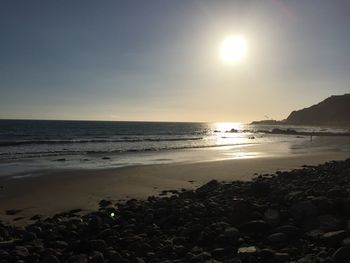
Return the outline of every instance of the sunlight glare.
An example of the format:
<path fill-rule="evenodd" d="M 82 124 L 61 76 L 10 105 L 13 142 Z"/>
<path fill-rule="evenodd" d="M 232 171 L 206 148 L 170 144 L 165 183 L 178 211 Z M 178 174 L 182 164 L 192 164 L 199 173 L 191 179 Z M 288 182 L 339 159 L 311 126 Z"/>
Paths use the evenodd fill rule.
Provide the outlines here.
<path fill-rule="evenodd" d="M 228 62 L 236 62 L 240 61 L 246 56 L 247 48 L 247 44 L 245 38 L 241 36 L 229 36 L 225 38 L 220 47 L 220 54 L 223 61 Z"/>
<path fill-rule="evenodd" d="M 232 129 L 239 130 L 242 128 L 242 123 L 236 122 L 217 122 L 219 123 L 214 123 L 214 130 L 215 130 L 222 133 L 231 131 Z"/>

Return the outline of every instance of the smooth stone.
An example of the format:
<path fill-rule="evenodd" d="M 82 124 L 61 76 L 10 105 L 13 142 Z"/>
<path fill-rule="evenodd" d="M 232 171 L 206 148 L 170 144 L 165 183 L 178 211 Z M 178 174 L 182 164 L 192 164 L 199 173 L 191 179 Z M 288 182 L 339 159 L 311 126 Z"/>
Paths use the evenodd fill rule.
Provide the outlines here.
<path fill-rule="evenodd" d="M 319 223 L 320 229 L 327 231 L 335 231 L 341 229 L 343 226 L 344 225 L 342 220 L 337 217 L 333 215 L 327 214 L 329 215 L 323 215 L 319 216 Z"/>
<path fill-rule="evenodd" d="M 111 236 L 115 235 L 114 234 L 114 231 L 112 229 L 108 228 L 103 230 L 98 234 L 99 239 L 100 238 L 105 238 Z"/>
<path fill-rule="evenodd" d="M 95 250 L 99 251 L 104 249 L 108 246 L 107 245 L 105 241 L 101 239 L 96 239 L 98 240 L 90 240 L 90 242 L 89 243 L 92 249 Z"/>
<path fill-rule="evenodd" d="M 333 201 L 324 196 L 319 196 L 312 199 L 313 204 L 316 206 L 320 214 L 326 214 L 330 213 L 335 209 Z"/>
<path fill-rule="evenodd" d="M 239 235 L 239 231 L 238 229 L 233 227 L 228 227 L 230 228 L 226 228 L 224 232 L 224 236 L 228 238 L 238 239 Z"/>
<path fill-rule="evenodd" d="M 320 262 L 320 259 L 315 255 L 308 255 L 304 256 L 305 257 L 299 259 L 297 262 L 298 263 L 316 263 Z"/>
<path fill-rule="evenodd" d="M 252 220 L 242 225 L 241 228 L 242 229 L 248 232 L 264 232 L 268 230 L 269 228 L 269 226 L 265 221 L 261 220 Z"/>
<path fill-rule="evenodd" d="M 275 233 L 279 233 L 277 232 L 284 233 L 290 237 L 295 237 L 299 232 L 300 231 L 299 228 L 293 225 L 285 225 L 278 227 L 272 230 L 274 231 L 271 232 Z"/>
<path fill-rule="evenodd" d="M 212 250 L 211 254 L 214 258 L 218 258 L 218 259 L 222 258 L 225 254 L 225 252 L 224 248 L 217 248 L 213 250 Z"/>
<path fill-rule="evenodd" d="M 341 247 L 335 251 L 332 256 L 333 259 L 335 263 L 343 263 L 348 262 L 349 259 L 350 261 L 350 247 Z"/>
<path fill-rule="evenodd" d="M 342 245 L 346 247 L 349 247 L 350 245 L 350 237 L 348 238 L 346 238 L 342 240 Z"/>
<path fill-rule="evenodd" d="M 350 199 L 348 198 L 344 200 L 343 201 L 343 211 L 345 215 L 350 216 Z"/>
<path fill-rule="evenodd" d="M 331 247 L 339 245 L 343 239 L 347 236 L 347 232 L 343 230 L 341 230 L 339 231 L 327 232 L 321 236 L 321 241 L 326 245 Z"/>
<path fill-rule="evenodd" d="M 202 186 L 196 189 L 196 192 L 199 193 L 204 193 L 213 191 L 219 188 L 222 185 L 216 180 L 212 180 Z"/>
<path fill-rule="evenodd" d="M 276 252 L 274 255 L 274 262 L 279 263 L 288 262 L 290 258 L 290 255 L 287 253 Z"/>
<path fill-rule="evenodd" d="M 55 256 L 54 255 L 50 255 L 46 257 L 45 256 L 44 260 L 41 261 L 41 263 L 60 263 L 59 259 Z"/>
<path fill-rule="evenodd" d="M 59 249 L 63 249 L 67 247 L 68 247 L 68 243 L 67 242 L 58 240 L 59 241 L 55 241 L 54 243 L 54 247 Z"/>
<path fill-rule="evenodd" d="M 29 255 L 29 252 L 27 248 L 23 246 L 16 246 L 14 250 L 15 255 L 16 255 L 21 258 L 26 257 Z"/>
<path fill-rule="evenodd" d="M 5 211 L 6 215 L 15 215 L 19 213 L 20 212 L 22 211 L 18 209 L 10 209 Z"/>
<path fill-rule="evenodd" d="M 102 199 L 99 203 L 99 206 L 102 207 L 106 207 L 112 204 L 112 202 L 107 200 Z"/>
<path fill-rule="evenodd" d="M 7 229 L 4 227 L 0 227 L 0 238 L 5 239 L 9 237 L 9 233 Z"/>
<path fill-rule="evenodd" d="M 273 227 L 278 225 L 280 221 L 280 215 L 278 211 L 274 209 L 269 209 L 264 212 L 264 219 L 269 225 Z"/>
<path fill-rule="evenodd" d="M 172 244 L 178 245 L 182 245 L 186 243 L 186 238 L 184 237 L 174 237 L 172 241 L 174 243 Z"/>
<path fill-rule="evenodd" d="M 257 247 L 253 246 L 248 246 L 250 247 L 240 247 L 237 252 L 239 256 L 240 255 L 244 255 L 242 256 L 249 255 L 255 255 L 258 251 Z"/>
<path fill-rule="evenodd" d="M 173 248 L 175 252 L 178 256 L 184 256 L 188 251 L 188 250 L 185 246 L 181 245 L 175 245 Z"/>
<path fill-rule="evenodd" d="M 212 258 L 212 255 L 209 253 L 204 251 L 204 252 L 201 253 L 197 255 L 194 255 L 191 260 L 191 262 L 203 262 Z"/>
<path fill-rule="evenodd" d="M 252 191 L 254 195 L 259 196 L 263 196 L 269 194 L 271 187 L 269 183 L 265 182 L 258 180 L 260 181 L 254 181 L 251 186 Z"/>
<path fill-rule="evenodd" d="M 342 187 L 338 186 L 336 186 L 327 191 L 327 196 L 331 198 L 342 198 L 346 196 L 347 195 L 346 190 Z"/>
<path fill-rule="evenodd" d="M 38 237 L 37 236 L 35 233 L 31 232 L 29 232 L 29 231 L 25 233 L 23 237 L 23 240 L 29 242 L 34 240 Z"/>
<path fill-rule="evenodd" d="M 89 263 L 103 263 L 104 261 L 104 257 L 102 253 L 96 251 L 90 258 L 89 261 Z"/>
<path fill-rule="evenodd" d="M 42 216 L 38 215 L 35 215 L 31 217 L 30 220 L 35 221 L 41 219 Z"/>
<path fill-rule="evenodd" d="M 268 240 L 272 243 L 274 244 L 284 242 L 288 240 L 288 236 L 284 233 L 275 233 L 268 236 Z"/>
<path fill-rule="evenodd" d="M 299 202 L 293 205 L 290 210 L 290 213 L 295 220 L 299 222 L 303 221 L 310 218 L 316 217 L 318 213 L 317 207 L 310 201 L 301 201 L 303 202 Z"/>
<path fill-rule="evenodd" d="M 276 252 L 274 250 L 270 249 L 264 249 L 260 250 L 258 254 L 259 254 L 259 258 L 260 257 L 264 260 L 269 260 L 273 258 L 274 258 L 274 256 Z"/>
<path fill-rule="evenodd" d="M 40 235 L 41 231 L 42 233 L 42 228 L 38 226 L 30 226 L 26 228 L 28 232 L 32 232 L 36 234 L 36 235 Z"/>
<path fill-rule="evenodd" d="M 71 256 L 68 260 L 68 263 L 87 263 L 88 261 L 88 259 L 86 255 L 75 255 Z"/>

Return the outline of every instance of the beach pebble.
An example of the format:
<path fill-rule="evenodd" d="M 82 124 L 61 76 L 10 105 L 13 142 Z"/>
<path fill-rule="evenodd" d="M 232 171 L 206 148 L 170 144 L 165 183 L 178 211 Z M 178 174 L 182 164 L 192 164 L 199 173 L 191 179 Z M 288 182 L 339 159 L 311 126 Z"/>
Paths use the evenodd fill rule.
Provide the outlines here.
<path fill-rule="evenodd" d="M 104 261 L 104 257 L 102 253 L 95 251 L 91 257 L 90 255 L 89 263 L 103 263 Z"/>
<path fill-rule="evenodd" d="M 339 231 L 327 232 L 321 236 L 321 241 L 327 246 L 333 247 L 339 245 L 342 241 L 347 235 L 347 232 L 343 230 L 341 230 Z"/>
<path fill-rule="evenodd" d="M 36 234 L 32 232 L 26 231 L 23 236 L 23 240 L 29 242 L 34 240 L 38 237 L 37 236 Z"/>
<path fill-rule="evenodd" d="M 198 188 L 197 187 L 196 193 L 204 193 L 213 191 L 217 189 L 221 186 L 219 182 L 216 180 L 211 180 L 211 181 L 202 186 Z"/>
<path fill-rule="evenodd" d="M 29 255 L 29 252 L 27 248 L 23 246 L 16 246 L 14 249 L 14 253 L 17 257 L 21 258 L 25 258 L 26 257 Z"/>
<path fill-rule="evenodd" d="M 263 260 L 268 261 L 274 258 L 276 252 L 275 251 L 271 249 L 266 248 L 261 250 L 258 253 L 259 257 Z"/>
<path fill-rule="evenodd" d="M 341 247 L 337 249 L 332 256 L 333 259 L 335 263 L 343 263 L 348 262 L 349 259 L 350 261 L 350 247 Z"/>
<path fill-rule="evenodd" d="M 349 217 L 350 215 L 350 198 L 346 198 L 342 200 L 344 201 L 343 202 L 342 206 L 344 214 Z"/>
<path fill-rule="evenodd" d="M 112 204 L 112 202 L 107 200 L 104 200 L 104 199 L 100 201 L 99 204 L 100 207 L 106 207 Z"/>
<path fill-rule="evenodd" d="M 43 263 L 60 263 L 60 262 L 57 257 L 53 255 L 50 255 L 46 257 L 40 262 Z"/>
<path fill-rule="evenodd" d="M 75 255 L 71 256 L 68 260 L 68 263 L 87 263 L 88 261 L 88 257 L 86 255 L 80 254 L 82 255 Z"/>
<path fill-rule="evenodd" d="M 226 228 L 224 232 L 224 236 L 231 239 L 237 240 L 239 236 L 239 231 L 238 229 L 233 227 L 228 227 L 230 228 Z"/>
<path fill-rule="evenodd" d="M 329 214 L 335 211 L 336 209 L 336 208 L 333 201 L 330 199 L 324 196 L 318 196 L 312 198 L 312 203 L 316 206 L 318 210 L 321 215 L 328 214 Z"/>
<path fill-rule="evenodd" d="M 286 234 L 282 233 L 275 233 L 268 236 L 268 240 L 273 244 L 276 244 L 287 241 L 288 240 L 288 236 Z"/>
<path fill-rule="evenodd" d="M 213 250 L 212 250 L 211 254 L 213 257 L 213 258 L 217 259 L 221 259 L 225 254 L 225 249 L 223 248 L 217 248 Z"/>
<path fill-rule="evenodd" d="M 21 213 L 21 210 L 15 209 L 9 209 L 11 210 L 7 210 L 5 211 L 7 215 L 15 215 L 19 213 L 20 211 Z"/>
<path fill-rule="evenodd" d="M 197 255 L 195 255 L 191 258 L 191 262 L 205 262 L 206 260 L 210 260 L 212 258 L 212 254 L 208 252 L 206 252 L 204 251 Z M 220 255 L 217 255 L 217 257 L 220 257 Z"/>
<path fill-rule="evenodd" d="M 30 220 L 34 220 L 33 221 L 41 219 L 41 216 L 39 215 L 35 215 L 31 217 Z"/>
<path fill-rule="evenodd" d="M 342 245 L 346 247 L 350 247 L 350 237 L 346 238 L 342 240 Z"/>
<path fill-rule="evenodd" d="M 117 209 L 107 200 L 101 200 L 99 210 L 94 212 L 76 210 L 60 213 L 45 219 L 40 219 L 25 227 L 9 226 L 0 222 L 0 261 L 13 262 L 42 262 L 47 263 L 68 262 L 178 262 L 199 262 L 248 263 L 270 262 L 327 263 L 348 262 L 350 258 L 350 225 L 346 205 L 346 198 L 342 197 L 344 188 L 350 186 L 350 177 L 342 171 L 350 168 L 350 160 L 341 162 L 332 162 L 317 166 L 307 166 L 303 168 L 259 177 L 253 181 L 220 182 L 213 180 L 197 189 L 181 192 L 169 191 L 176 194 L 160 197 L 153 196 L 143 200 L 129 199 L 116 205 Z M 334 188 L 334 184 L 342 185 L 329 196 L 325 196 L 326 190 Z M 118 216 L 110 216 L 114 212 Z"/>
<path fill-rule="evenodd" d="M 322 215 L 318 217 L 320 230 L 321 229 L 327 231 L 333 231 L 341 229 L 344 225 L 344 221 L 342 220 L 338 217 L 334 215 L 328 214 L 326 215 Z"/>
<path fill-rule="evenodd" d="M 281 263 L 288 262 L 290 258 L 290 255 L 288 253 L 284 253 L 276 252 L 274 255 L 274 262 L 279 263 Z"/>
<path fill-rule="evenodd" d="M 281 226 L 276 228 L 271 232 L 275 233 L 279 233 L 277 232 L 283 233 L 289 236 L 290 237 L 294 237 L 299 234 L 300 229 L 297 227 L 293 225 L 283 225 Z"/>
<path fill-rule="evenodd" d="M 9 237 L 9 233 L 7 229 L 4 227 L 0 227 L 0 238 L 3 240 Z"/>
<path fill-rule="evenodd" d="M 294 219 L 298 222 L 300 222 L 310 218 L 314 218 L 318 213 L 317 207 L 310 201 L 301 201 L 303 202 L 299 202 L 293 205 L 290 210 L 290 213 Z"/>
<path fill-rule="evenodd" d="M 252 232 L 264 232 L 268 230 L 269 228 L 269 226 L 265 221 L 261 220 L 252 220 L 242 225 L 241 228 L 242 229 L 245 231 Z"/>
<path fill-rule="evenodd" d="M 240 247 L 237 252 L 238 256 L 241 256 L 254 255 L 258 252 L 258 248 L 254 246 L 250 246 L 248 247 Z"/>
<path fill-rule="evenodd" d="M 309 254 L 304 257 L 300 258 L 297 262 L 298 263 L 315 263 L 322 262 L 320 258 L 315 255 Z"/>
<path fill-rule="evenodd" d="M 177 237 L 174 237 L 172 241 L 174 243 L 172 244 L 178 245 L 182 245 L 186 243 L 186 238 L 181 236 L 182 237 L 175 236 Z"/>
<path fill-rule="evenodd" d="M 280 216 L 279 211 L 278 211 L 274 209 L 269 209 L 264 212 L 264 220 L 271 226 L 276 226 L 278 225 L 280 220 Z"/>
<path fill-rule="evenodd" d="M 173 246 L 173 249 L 176 254 L 181 257 L 185 255 L 188 251 L 188 250 L 185 246 L 181 245 L 177 245 Z"/>
<path fill-rule="evenodd" d="M 343 198 L 347 196 L 346 188 L 345 190 L 344 188 L 340 186 L 336 186 L 332 188 L 327 191 L 327 196 L 331 198 Z"/>
<path fill-rule="evenodd" d="M 261 196 L 269 194 L 269 193 L 271 189 L 271 185 L 266 182 L 262 181 L 256 181 L 252 183 L 251 187 L 253 194 L 257 196 Z"/>
<path fill-rule="evenodd" d="M 89 243 L 90 247 L 94 250 L 99 251 L 104 250 L 106 247 L 107 246 L 105 241 L 101 239 L 97 239 L 99 240 L 90 240 Z"/>
<path fill-rule="evenodd" d="M 60 249 L 64 249 L 68 247 L 68 243 L 64 241 L 58 240 L 53 243 L 53 247 Z"/>

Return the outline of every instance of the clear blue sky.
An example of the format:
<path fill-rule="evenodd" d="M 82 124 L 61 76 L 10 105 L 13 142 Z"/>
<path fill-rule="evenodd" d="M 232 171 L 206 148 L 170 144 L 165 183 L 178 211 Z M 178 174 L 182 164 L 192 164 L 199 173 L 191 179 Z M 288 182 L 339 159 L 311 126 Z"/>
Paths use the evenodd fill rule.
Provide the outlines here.
<path fill-rule="evenodd" d="M 262 118 L 266 115 L 278 119 L 285 118 L 291 110 L 302 108 L 320 101 L 333 94 L 342 94 L 350 92 L 350 1 L 308 0 L 284 1 L 280 0 L 252 1 L 138 0 L 116 0 L 94 1 L 54 0 L 35 1 L 0 0 L 0 118 L 72 119 L 128 120 L 203 121 L 249 121 Z M 229 65 L 222 62 L 219 55 L 219 47 L 226 35 L 243 35 L 249 44 L 245 61 Z"/>

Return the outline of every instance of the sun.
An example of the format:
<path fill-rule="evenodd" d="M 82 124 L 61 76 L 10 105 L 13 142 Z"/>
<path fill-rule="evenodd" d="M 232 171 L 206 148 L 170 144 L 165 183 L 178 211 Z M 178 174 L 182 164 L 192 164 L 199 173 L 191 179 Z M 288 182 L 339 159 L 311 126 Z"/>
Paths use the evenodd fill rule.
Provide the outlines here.
<path fill-rule="evenodd" d="M 223 61 L 228 62 L 238 62 L 242 60 L 246 55 L 247 51 L 247 45 L 246 40 L 243 36 L 239 36 L 237 35 L 235 36 L 229 36 L 225 38 L 220 47 L 220 54 Z"/>

